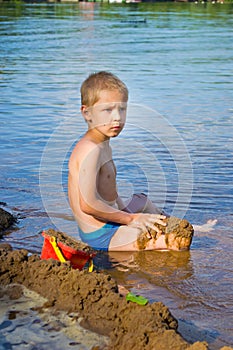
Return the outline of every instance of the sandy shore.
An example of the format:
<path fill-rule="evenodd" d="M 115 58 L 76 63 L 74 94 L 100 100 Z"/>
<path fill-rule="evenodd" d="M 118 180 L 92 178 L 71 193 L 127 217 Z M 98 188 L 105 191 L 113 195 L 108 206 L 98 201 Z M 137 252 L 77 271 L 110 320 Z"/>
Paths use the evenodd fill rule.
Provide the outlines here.
<path fill-rule="evenodd" d="M 187 343 L 177 331 L 178 323 L 166 306 L 159 302 L 141 306 L 133 302 L 127 301 L 125 297 L 119 293 L 117 283 L 109 275 L 95 271 L 90 273 L 86 270 L 81 271 L 73 269 L 68 263 L 61 263 L 51 259 L 42 261 L 37 254 L 30 255 L 26 250 L 18 250 L 12 251 L 10 245 L 0 244 L 0 274 L 1 294 L 10 293 L 11 300 L 16 300 L 23 296 L 23 288 L 8 287 L 13 284 L 21 285 L 47 299 L 38 305 L 41 310 L 49 308 L 51 315 L 58 310 L 64 312 L 68 315 L 76 314 L 77 325 L 92 331 L 99 335 L 107 336 L 108 342 L 99 341 L 99 346 L 94 345 L 92 349 L 112 349 L 116 350 L 129 349 L 139 350 L 143 349 L 160 350 L 175 349 L 204 350 L 209 348 L 206 342 L 197 342 L 191 345 Z M 225 350 L 230 348 L 224 347 Z"/>
<path fill-rule="evenodd" d="M 60 350 L 68 349 L 85 350 L 103 348 L 108 342 L 108 338 L 85 329 L 79 325 L 80 319 L 78 313 L 66 313 L 68 312 L 52 309 L 43 305 L 47 302 L 47 299 L 19 284 L 11 284 L 10 286 L 0 287 L 0 350 L 12 349 L 23 350 L 31 350 L 36 349 L 45 350 L 49 349 Z"/>

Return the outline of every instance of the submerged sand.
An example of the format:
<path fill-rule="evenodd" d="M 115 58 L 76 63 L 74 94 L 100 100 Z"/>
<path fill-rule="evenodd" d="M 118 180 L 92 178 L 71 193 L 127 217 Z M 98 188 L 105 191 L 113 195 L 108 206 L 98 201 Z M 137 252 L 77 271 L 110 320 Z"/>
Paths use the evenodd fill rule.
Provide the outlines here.
<path fill-rule="evenodd" d="M 108 338 L 97 334 L 85 329 L 79 325 L 80 319 L 78 313 L 67 313 L 67 312 L 44 307 L 47 300 L 36 293 L 19 284 L 12 284 L 7 286 L 0 286 L 0 350 L 11 349 L 24 350 L 45 350 L 49 349 L 60 350 L 69 350 L 67 349 L 84 350 L 95 349 L 95 347 L 102 348 L 108 343 Z"/>
<path fill-rule="evenodd" d="M 39 256 L 35 254 L 30 255 L 26 250 L 17 250 L 13 251 L 9 245 L 3 243 L 0 247 L 0 286 L 9 286 L 7 291 L 11 290 L 11 299 L 19 299 L 22 295 L 22 288 L 9 288 L 13 284 L 19 284 L 39 294 L 47 300 L 42 305 L 38 305 L 39 309 L 48 308 L 53 312 L 57 310 L 65 311 L 69 315 L 73 313 L 77 314 L 77 327 L 79 318 L 81 326 L 97 333 L 108 337 L 108 344 L 99 343 L 93 349 L 112 349 L 116 350 L 127 349 L 139 350 L 144 349 L 159 350 L 176 349 L 203 350 L 208 349 L 206 342 L 197 342 L 192 345 L 185 341 L 177 331 L 178 323 L 165 305 L 160 302 L 150 303 L 144 306 L 126 300 L 125 296 L 119 294 L 117 283 L 107 274 L 96 271 L 90 273 L 86 269 L 81 271 L 73 269 L 68 263 L 61 263 L 55 260 L 41 260 Z"/>

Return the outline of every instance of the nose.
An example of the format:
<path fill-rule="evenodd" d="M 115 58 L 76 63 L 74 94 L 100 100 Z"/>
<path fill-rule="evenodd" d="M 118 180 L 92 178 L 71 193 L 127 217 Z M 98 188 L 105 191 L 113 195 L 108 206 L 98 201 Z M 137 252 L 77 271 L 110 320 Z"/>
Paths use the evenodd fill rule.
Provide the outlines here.
<path fill-rule="evenodd" d="M 118 108 L 115 108 L 113 118 L 114 121 L 120 121 L 121 119 L 120 110 L 119 112 Z"/>

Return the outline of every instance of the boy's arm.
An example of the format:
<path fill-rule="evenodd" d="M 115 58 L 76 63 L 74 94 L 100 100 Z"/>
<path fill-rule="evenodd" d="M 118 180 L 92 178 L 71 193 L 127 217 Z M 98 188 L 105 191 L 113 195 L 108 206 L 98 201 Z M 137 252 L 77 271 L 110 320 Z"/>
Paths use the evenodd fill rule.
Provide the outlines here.
<path fill-rule="evenodd" d="M 106 222 L 116 222 L 123 225 L 132 225 L 146 231 L 149 227 L 159 231 L 158 227 L 154 224 L 157 223 L 166 226 L 163 220 L 165 216 L 157 214 L 131 213 L 124 211 L 118 210 L 105 203 L 98 193 L 96 185 L 100 166 L 100 148 L 95 145 L 90 148 L 89 146 L 88 151 L 79 163 L 79 198 L 81 210 L 85 213 Z"/>
<path fill-rule="evenodd" d="M 96 185 L 100 166 L 100 156 L 101 151 L 100 148 L 95 145 L 88 149 L 88 152 L 79 164 L 79 177 L 80 207 L 83 212 L 94 217 L 107 222 L 108 221 L 116 222 L 125 225 L 129 225 L 134 219 L 134 214 L 130 214 L 114 208 L 105 203 L 98 193 Z"/>

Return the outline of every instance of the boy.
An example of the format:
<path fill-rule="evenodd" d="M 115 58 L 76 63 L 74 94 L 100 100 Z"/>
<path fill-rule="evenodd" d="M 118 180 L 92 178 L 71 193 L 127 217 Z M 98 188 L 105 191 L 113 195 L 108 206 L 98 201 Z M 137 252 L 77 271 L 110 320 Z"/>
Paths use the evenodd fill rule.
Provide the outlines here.
<path fill-rule="evenodd" d="M 88 130 L 77 144 L 72 153 L 69 162 L 68 194 L 71 208 L 79 227 L 80 238 L 94 249 L 114 251 L 134 251 L 139 250 L 137 239 L 141 231 L 146 231 L 149 239 L 144 249 L 166 249 L 165 235 L 161 235 L 161 231 L 156 224 L 166 226 L 165 217 L 144 194 L 135 194 L 127 207 L 117 193 L 116 178 L 116 169 L 112 157 L 112 151 L 109 143 L 111 138 L 118 136 L 123 129 L 125 125 L 128 96 L 128 90 L 124 83 L 116 76 L 108 72 L 103 71 L 90 75 L 83 83 L 81 87 L 81 112 L 88 126 Z M 154 230 L 160 234 L 160 239 L 152 238 L 148 229 Z"/>

